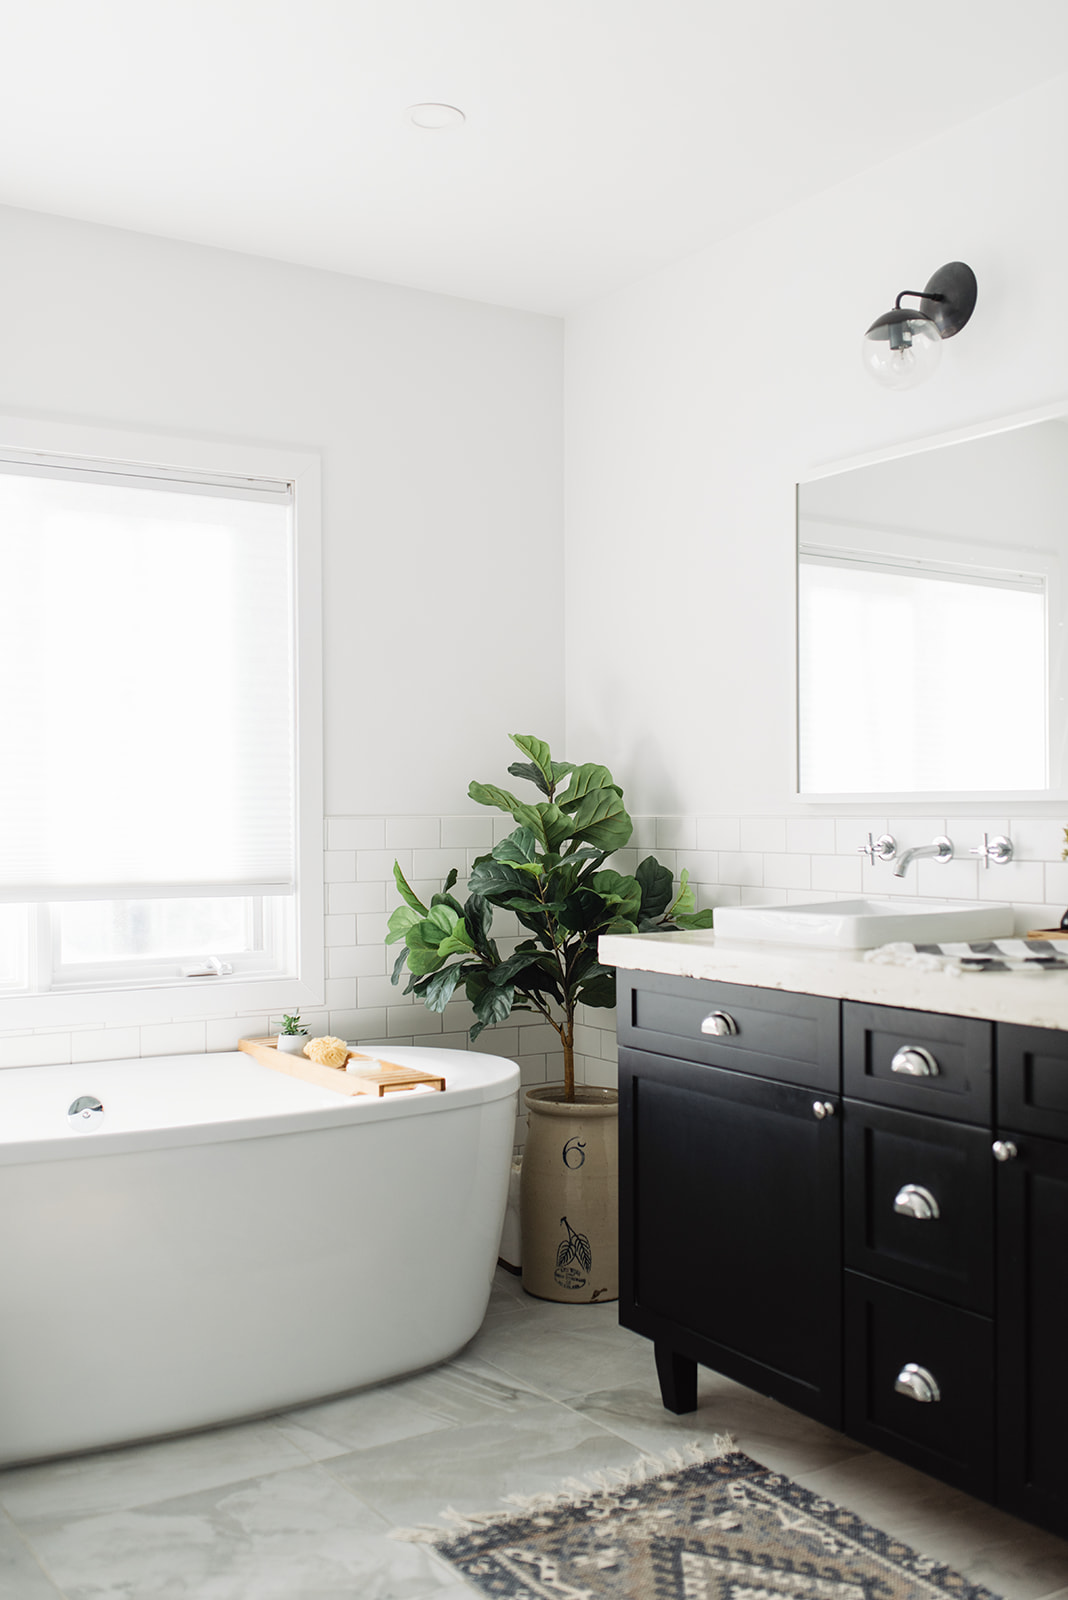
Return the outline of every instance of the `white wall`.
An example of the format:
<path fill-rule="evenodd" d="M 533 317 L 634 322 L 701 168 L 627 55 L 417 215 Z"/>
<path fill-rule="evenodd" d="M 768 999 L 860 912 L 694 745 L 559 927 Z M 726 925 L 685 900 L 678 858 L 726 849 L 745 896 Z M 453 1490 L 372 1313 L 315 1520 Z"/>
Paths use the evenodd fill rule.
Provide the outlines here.
<path fill-rule="evenodd" d="M 13 209 L 0 209 L 0 302 L 5 306 L 0 411 L 310 448 L 323 454 L 326 811 L 336 814 L 465 811 L 470 778 L 501 779 L 510 756 L 509 730 L 558 739 L 562 729 L 561 326 L 557 320 Z M 532 633 L 516 626 L 533 593 L 539 596 L 536 658 Z"/>
<path fill-rule="evenodd" d="M 567 749 L 604 760 L 624 786 L 633 812 L 818 815 L 817 807 L 792 801 L 794 657 L 794 486 L 809 470 L 873 450 L 1068 397 L 1068 234 L 1068 80 L 1061 78 L 865 175 L 592 305 L 570 319 L 567 331 Z M 860 336 L 902 288 L 921 288 L 934 269 L 953 258 L 969 262 L 978 275 L 979 299 L 972 323 L 945 348 L 940 369 L 927 385 L 906 393 L 882 392 L 860 369 Z"/>

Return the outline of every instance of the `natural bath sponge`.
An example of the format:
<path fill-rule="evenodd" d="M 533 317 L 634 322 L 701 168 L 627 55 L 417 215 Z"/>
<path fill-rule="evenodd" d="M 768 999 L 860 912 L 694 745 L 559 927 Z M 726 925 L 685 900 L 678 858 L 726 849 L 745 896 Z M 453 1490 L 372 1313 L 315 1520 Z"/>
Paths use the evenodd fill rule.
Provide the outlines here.
<path fill-rule="evenodd" d="M 337 1068 L 344 1068 L 348 1055 L 348 1046 L 344 1040 L 331 1036 L 323 1036 L 311 1039 L 304 1047 L 303 1053 L 311 1060 L 321 1065 Z"/>

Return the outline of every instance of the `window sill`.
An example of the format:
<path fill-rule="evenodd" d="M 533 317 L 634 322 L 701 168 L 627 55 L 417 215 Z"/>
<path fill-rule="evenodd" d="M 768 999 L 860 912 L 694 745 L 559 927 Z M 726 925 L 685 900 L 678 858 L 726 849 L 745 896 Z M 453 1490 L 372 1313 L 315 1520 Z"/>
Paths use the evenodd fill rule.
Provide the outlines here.
<path fill-rule="evenodd" d="M 228 977 L 171 980 L 167 982 L 108 989 L 55 991 L 47 994 L 10 996 L 0 999 L 0 1031 L 35 1029 L 73 1029 L 96 1025 L 131 1025 L 170 1021 L 206 1020 L 245 1014 L 259 1014 L 322 1006 L 324 997 L 322 980 L 274 976 L 254 978 Z"/>

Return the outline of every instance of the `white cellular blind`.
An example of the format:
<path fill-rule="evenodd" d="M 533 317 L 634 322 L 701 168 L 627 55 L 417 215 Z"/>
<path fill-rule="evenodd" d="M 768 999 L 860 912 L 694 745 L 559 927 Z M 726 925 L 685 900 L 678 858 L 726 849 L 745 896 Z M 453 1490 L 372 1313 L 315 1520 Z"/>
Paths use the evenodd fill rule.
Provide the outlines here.
<path fill-rule="evenodd" d="M 859 557 L 830 559 L 802 550 L 799 562 L 799 680 L 800 790 L 804 793 L 1041 789 L 1047 782 L 1046 597 L 1042 577 L 1016 573 L 987 577 L 912 563 L 911 570 Z"/>
<path fill-rule="evenodd" d="M 0 459 L 0 901 L 23 901 L 281 893 L 293 889 L 295 852 L 293 531 L 290 488 L 284 484 L 201 480 Z"/>

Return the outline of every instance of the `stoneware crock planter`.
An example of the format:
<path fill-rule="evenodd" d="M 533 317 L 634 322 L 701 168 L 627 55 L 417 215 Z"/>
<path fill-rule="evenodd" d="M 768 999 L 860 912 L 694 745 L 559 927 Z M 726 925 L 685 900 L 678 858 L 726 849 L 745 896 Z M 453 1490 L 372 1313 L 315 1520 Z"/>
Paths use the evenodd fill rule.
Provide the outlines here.
<path fill-rule="evenodd" d="M 549 1085 L 527 1091 L 525 1099 L 529 1115 L 528 1134 L 522 1162 L 521 1187 L 522 1275 L 524 1289 L 539 1298 L 566 1303 L 602 1302 L 618 1299 L 618 1091 L 590 1086 L 576 1086 L 574 1102 L 565 1102 L 563 1085 Z"/>

